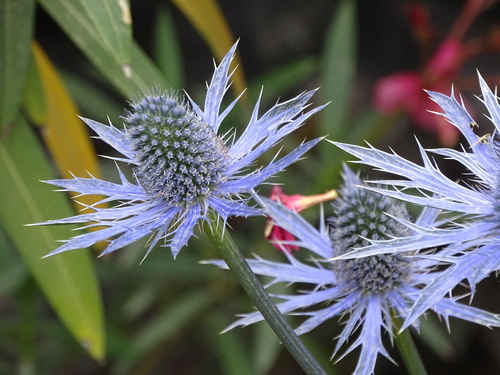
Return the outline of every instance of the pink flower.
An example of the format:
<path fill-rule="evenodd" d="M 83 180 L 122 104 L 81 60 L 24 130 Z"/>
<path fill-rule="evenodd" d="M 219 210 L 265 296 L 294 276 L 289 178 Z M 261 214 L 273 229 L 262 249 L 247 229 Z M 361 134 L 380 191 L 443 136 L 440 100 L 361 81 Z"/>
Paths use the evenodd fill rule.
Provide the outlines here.
<path fill-rule="evenodd" d="M 440 116 L 432 115 L 429 111 L 439 111 L 438 106 L 429 99 L 424 89 L 439 92 L 449 92 L 451 87 L 458 79 L 465 61 L 482 52 L 499 49 L 498 43 L 488 43 L 488 40 L 495 40 L 493 35 L 486 35 L 486 39 L 464 42 L 463 38 L 470 26 L 477 16 L 491 5 L 487 0 L 467 0 L 449 30 L 447 35 L 427 60 L 423 68 L 417 71 L 402 71 L 382 78 L 377 81 L 374 88 L 373 102 L 376 109 L 382 113 L 390 114 L 399 111 L 408 113 L 415 125 L 426 131 L 437 134 L 443 146 L 452 147 L 457 143 L 459 138 L 459 131 Z M 418 3 L 411 3 L 407 9 L 408 17 L 416 40 L 422 51 L 427 51 L 434 39 L 435 30 L 429 21 L 430 17 L 426 8 Z"/>
<path fill-rule="evenodd" d="M 426 131 L 437 134 L 442 144 L 449 147 L 454 146 L 459 138 L 459 131 L 440 116 L 436 116 L 428 111 L 438 111 L 439 107 L 429 98 L 424 89 L 432 91 L 443 92 L 449 91 L 453 81 L 459 75 L 462 62 L 462 45 L 456 40 L 451 38 L 443 41 L 422 72 L 406 71 L 393 74 L 379 79 L 374 87 L 374 105 L 377 110 L 383 113 L 393 113 L 401 110 L 408 113 L 415 125 Z"/>
<path fill-rule="evenodd" d="M 299 212 L 309 207 L 326 201 L 334 199 L 338 196 L 336 190 L 330 190 L 325 193 L 311 196 L 291 195 L 292 196 L 285 195 L 280 186 L 274 186 L 272 190 L 270 198 L 275 201 L 279 201 L 286 207 L 292 211 Z M 285 250 L 289 252 L 293 250 L 299 250 L 298 246 L 288 243 L 295 240 L 294 236 L 290 233 L 277 225 L 268 217 L 266 221 L 264 232 L 266 239 L 271 242 L 274 247 L 279 250 Z"/>

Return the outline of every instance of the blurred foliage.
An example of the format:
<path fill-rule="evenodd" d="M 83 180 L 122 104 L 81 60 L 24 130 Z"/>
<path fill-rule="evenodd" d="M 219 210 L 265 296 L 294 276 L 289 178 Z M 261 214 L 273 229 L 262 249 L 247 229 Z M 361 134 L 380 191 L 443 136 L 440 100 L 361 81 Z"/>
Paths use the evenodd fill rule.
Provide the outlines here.
<path fill-rule="evenodd" d="M 150 57 L 133 36 L 134 16 L 128 0 L 1 0 L 0 5 L 0 312 L 0 374 L 151 374 L 160 373 L 195 374 L 201 371 L 222 374 L 300 374 L 299 370 L 264 323 L 240 330 L 219 334 L 238 314 L 252 308 L 230 274 L 197 262 L 217 255 L 201 234 L 174 260 L 166 250 L 155 250 L 140 267 L 144 243 L 134 244 L 112 256 L 95 260 L 93 251 L 79 250 L 45 259 L 39 259 L 56 247 L 56 240 L 63 240 L 71 236 L 69 227 L 25 227 L 31 223 L 69 216 L 76 211 L 68 199 L 38 180 L 89 174 L 117 179 L 113 162 L 97 158 L 96 147 L 77 115 L 82 113 L 101 122 L 108 116 L 117 123 L 126 101 L 153 87 L 181 89 L 186 86 L 188 71 L 176 17 L 183 15 L 218 62 L 235 41 L 229 21 L 216 0 L 158 2 L 149 25 L 152 34 Z M 327 109 L 284 145 L 285 150 L 293 148 L 305 137 L 327 136 L 338 141 L 359 143 L 364 139 L 375 143 L 399 118 L 377 114 L 369 107 L 362 111 L 353 111 L 357 66 L 357 3 L 353 0 L 341 0 L 333 7 L 324 34 L 320 53 L 289 59 L 245 80 L 245 62 L 238 55 L 232 88 L 237 95 L 247 86 L 248 92 L 223 125 L 238 128 L 245 125 L 241 119 L 250 117 L 245 101 L 255 100 L 264 85 L 263 108 L 300 90 L 321 86 L 318 102 L 332 102 Z M 302 184 L 300 194 L 317 193 L 338 186 L 342 154 L 325 141 L 312 154 L 279 178 L 290 191 Z M 34 32 L 41 13 L 47 14 L 82 55 L 83 64 L 72 69 L 55 64 Z M 329 361 L 338 329 L 333 322 L 323 330 L 304 335 L 305 342 L 329 373 L 347 373 L 357 358 L 349 356 L 334 367 Z M 231 221 L 236 241 L 248 257 L 253 253 L 270 258 L 281 257 L 262 239 L 263 219 Z M 440 327 L 421 330 L 434 358 L 447 359 L 454 355 L 452 347 Z M 203 91 L 202 83 L 193 93 Z"/>

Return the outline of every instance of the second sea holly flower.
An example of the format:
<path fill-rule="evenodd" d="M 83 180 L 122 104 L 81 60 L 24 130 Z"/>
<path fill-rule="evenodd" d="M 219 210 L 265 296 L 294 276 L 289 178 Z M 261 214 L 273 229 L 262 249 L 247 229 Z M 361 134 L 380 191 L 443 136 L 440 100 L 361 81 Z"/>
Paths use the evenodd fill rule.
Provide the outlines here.
<path fill-rule="evenodd" d="M 126 113 L 124 130 L 87 119 L 82 119 L 100 138 L 124 156 L 116 159 L 131 166 L 133 170 L 133 182 L 129 181 L 119 169 L 120 184 L 89 177 L 46 181 L 67 191 L 77 192 L 81 195 L 104 195 L 102 202 L 116 201 L 118 205 L 110 208 L 88 207 L 92 212 L 39 224 L 85 223 L 85 227 L 105 227 L 93 232 L 77 235 L 48 255 L 87 247 L 104 240 L 110 241 L 103 254 L 110 253 L 147 236 L 150 240 L 146 255 L 159 243 L 170 248 L 174 256 L 186 245 L 199 221 L 208 220 L 208 214 L 212 210 L 225 221 L 230 216 L 248 216 L 261 214 L 261 210 L 247 204 L 253 189 L 297 160 L 321 139 L 316 139 L 302 144 L 280 159 L 260 167 L 256 166 L 259 157 L 299 127 L 324 106 L 305 111 L 315 90 L 305 92 L 292 99 L 275 105 L 260 116 L 260 97 L 254 108 L 247 126 L 238 138 L 236 134 L 220 134 L 219 127 L 235 105 L 238 98 L 223 109 L 223 99 L 230 85 L 230 65 L 236 50 L 235 44 L 216 68 L 207 90 L 204 106 L 199 107 L 191 98 L 184 99 L 173 93 L 156 90 L 131 103 L 131 109 Z"/>
<path fill-rule="evenodd" d="M 464 145 L 460 151 L 444 148 L 424 150 L 419 144 L 420 155 L 423 161 L 422 166 L 393 153 L 389 153 L 373 148 L 337 143 L 338 147 L 359 158 L 360 162 L 403 178 L 380 181 L 376 181 L 377 186 L 368 186 L 372 191 L 424 207 L 432 207 L 449 212 L 457 216 L 455 225 L 452 220 L 445 226 L 428 227 L 415 225 L 413 236 L 397 238 L 385 242 L 375 241 L 368 246 L 351 252 L 347 257 L 359 257 L 388 253 L 403 252 L 416 246 L 420 248 L 446 246 L 447 253 L 440 253 L 441 260 L 451 266 L 422 292 L 405 324 L 407 326 L 445 294 L 466 279 L 472 288 L 483 279 L 500 269 L 500 143 L 498 135 L 500 131 L 500 108 L 495 89 L 493 93 L 480 75 L 479 80 L 482 94 L 481 99 L 488 112 L 487 117 L 493 126 L 478 125 L 484 121 L 476 122 L 469 114 L 462 101 L 458 102 L 453 93 L 449 96 L 436 92 L 428 92 L 431 98 L 439 105 L 443 112 L 439 114 L 461 132 L 468 144 Z M 427 153 L 437 154 L 461 164 L 467 171 L 463 178 L 465 182 L 452 180 L 445 175 Z"/>
<path fill-rule="evenodd" d="M 419 297 L 420 290 L 440 275 L 440 260 L 431 256 L 422 256 L 418 247 L 409 252 L 394 254 L 383 254 L 355 259 L 334 259 L 357 248 L 367 246 L 369 239 L 378 240 L 411 236 L 410 217 L 403 203 L 362 188 L 362 181 L 351 170 L 344 168 L 344 186 L 339 192 L 339 196 L 333 203 L 334 215 L 322 223 L 318 231 L 295 212 L 278 203 L 262 198 L 267 214 L 281 227 L 293 234 L 298 240 L 292 244 L 309 250 L 313 254 L 304 261 L 297 260 L 291 253 L 285 252 L 288 262 L 267 261 L 261 258 L 248 260 L 254 273 L 272 278 L 271 284 L 282 283 L 289 285 L 299 282 L 303 291 L 305 285 L 309 285 L 308 291 L 274 295 L 282 301 L 276 304 L 281 313 L 305 316 L 305 321 L 295 330 L 299 334 L 307 333 L 328 320 L 343 317 L 345 325 L 337 339 L 334 355 L 351 339 L 352 343 L 340 358 L 359 347 L 361 351 L 355 373 L 368 375 L 374 372 L 378 354 L 391 358 L 383 344 L 384 330 L 394 340 L 399 327 L 393 326 L 393 318 L 405 319 L 411 307 Z M 443 296 L 431 307 L 433 311 L 447 322 L 450 316 L 486 326 L 500 326 L 500 320 L 497 315 L 457 302 L 457 297 Z M 419 226 L 432 226 L 440 210 L 425 208 L 415 223 Z M 252 324 L 264 319 L 258 311 L 244 315 L 227 329 Z M 227 267 L 223 261 L 208 261 L 221 267 Z M 418 320 L 411 325 L 418 328 Z"/>

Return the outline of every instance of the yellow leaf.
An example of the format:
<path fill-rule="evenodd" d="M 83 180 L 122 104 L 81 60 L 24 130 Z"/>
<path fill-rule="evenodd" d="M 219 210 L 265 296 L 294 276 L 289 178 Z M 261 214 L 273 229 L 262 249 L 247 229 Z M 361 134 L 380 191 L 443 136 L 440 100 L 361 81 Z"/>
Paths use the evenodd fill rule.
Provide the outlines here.
<path fill-rule="evenodd" d="M 91 141 L 87 127 L 78 117 L 78 109 L 64 85 L 52 63 L 42 49 L 37 43 L 33 43 L 32 48 L 36 65 L 41 78 L 46 107 L 46 115 L 41 134 L 55 162 L 60 175 L 64 178 L 70 178 L 74 175 L 84 177 L 89 173 L 98 178 L 100 177 L 100 172 L 97 157 Z M 86 201 L 81 197 L 83 203 L 90 204 L 96 200 Z"/>
<path fill-rule="evenodd" d="M 78 111 L 76 105 L 69 94 L 52 63 L 42 49 L 37 43 L 33 43 L 32 48 L 34 59 L 40 75 L 46 105 L 45 112 L 46 116 L 41 132 L 44 142 L 47 146 L 61 177 L 69 179 L 75 176 L 86 177 L 90 174 L 97 178 L 101 177 L 97 156 L 91 141 L 87 126 L 77 117 Z M 79 196 L 77 201 L 85 205 L 93 205 L 104 197 L 95 195 L 96 196 Z M 83 208 L 79 203 L 75 203 L 77 210 Z M 96 249 L 102 249 L 105 244 L 98 244 Z M 89 230 L 98 230 L 102 227 L 94 227 Z M 105 207 L 102 203 L 99 207 Z"/>
<path fill-rule="evenodd" d="M 84 251 L 72 251 L 45 259 L 39 259 L 53 250 L 57 240 L 68 237 L 70 229 L 68 226 L 51 226 L 29 227 L 25 224 L 45 221 L 50 218 L 70 216 L 73 212 L 67 201 L 55 198 L 51 186 L 39 182 L 40 179 L 50 179 L 56 177 L 51 165 L 33 131 L 23 116 L 19 116 L 8 135 L 0 138 L 0 221 L 3 229 L 18 251 L 49 302 L 61 321 L 76 339 L 95 360 L 102 361 L 105 356 L 105 332 L 102 298 L 90 254 Z M 74 224 L 71 229 L 77 229 Z"/>
<path fill-rule="evenodd" d="M 171 0 L 198 31 L 207 43 L 218 61 L 221 61 L 227 52 L 235 42 L 234 38 L 223 14 L 218 4 L 215 0 Z M 232 68 L 238 67 L 233 76 L 233 88 L 238 96 L 246 87 L 244 74 L 238 53 L 237 53 L 232 63 Z"/>

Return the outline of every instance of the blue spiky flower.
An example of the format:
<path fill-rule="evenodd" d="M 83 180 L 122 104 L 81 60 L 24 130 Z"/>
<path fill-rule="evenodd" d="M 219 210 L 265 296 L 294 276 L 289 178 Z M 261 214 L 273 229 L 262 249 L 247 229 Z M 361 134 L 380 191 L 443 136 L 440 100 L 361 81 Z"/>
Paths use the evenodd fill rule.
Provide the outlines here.
<path fill-rule="evenodd" d="M 231 216 L 248 216 L 261 214 L 260 210 L 247 204 L 254 188 L 297 160 L 320 140 L 316 139 L 302 144 L 285 156 L 259 168 L 254 166 L 258 157 L 281 141 L 283 137 L 300 127 L 306 120 L 324 107 L 318 107 L 303 113 L 315 91 L 305 92 L 288 101 L 276 104 L 259 118 L 259 98 L 246 128 L 237 140 L 235 133 L 225 136 L 218 133 L 219 127 L 236 103 L 238 98 L 231 103 L 221 112 L 223 98 L 229 87 L 231 74 L 229 68 L 236 49 L 236 43 L 230 50 L 216 69 L 207 90 L 204 108 L 200 108 L 191 98 L 183 99 L 174 93 L 157 90 L 131 103 L 131 108 L 124 116 L 125 126 L 123 130 L 87 119 L 82 119 L 97 135 L 125 157 L 115 159 L 132 166 L 134 182 L 128 181 L 119 169 L 121 183 L 114 183 L 94 178 L 81 178 L 53 180 L 45 182 L 61 187 L 63 191 L 73 191 L 83 195 L 104 194 L 103 202 L 116 201 L 120 204 L 110 208 L 88 207 L 94 212 L 62 219 L 49 221 L 42 224 L 86 223 L 86 227 L 102 226 L 106 228 L 76 236 L 49 254 L 53 255 L 64 251 L 87 247 L 101 241 L 111 239 L 102 255 L 119 249 L 146 236 L 151 236 L 146 256 L 160 240 L 162 245 L 169 246 L 174 256 L 185 246 L 200 220 L 206 220 L 211 209 L 225 220 Z"/>
<path fill-rule="evenodd" d="M 500 141 L 499 137 L 500 125 L 500 108 L 497 95 L 490 90 L 483 78 L 479 74 L 479 80 L 482 93 L 481 101 L 486 107 L 491 126 L 479 125 L 469 114 L 463 104 L 456 99 L 453 93 L 449 96 L 436 92 L 429 92 L 430 97 L 442 108 L 443 113 L 438 113 L 459 129 L 468 143 L 459 151 L 446 148 L 424 150 L 419 144 L 420 155 L 424 165 L 419 165 L 403 158 L 396 154 L 384 152 L 371 147 L 365 147 L 336 143 L 340 148 L 359 158 L 360 162 L 404 178 L 391 180 L 377 181 L 378 187 L 370 186 L 371 190 L 384 195 L 425 207 L 433 207 L 453 213 L 456 217 L 455 222 L 448 222 L 446 226 L 422 227 L 414 226 L 414 235 L 387 241 L 374 241 L 368 246 L 349 253 L 348 258 L 403 251 L 417 247 L 427 247 L 446 246 L 447 255 L 442 254 L 441 259 L 450 265 L 446 271 L 424 290 L 404 325 L 406 326 L 462 281 L 466 279 L 472 288 L 479 282 L 493 272 L 500 270 Z M 460 163 L 467 170 L 461 181 L 452 180 L 445 176 L 427 153 L 437 154 Z"/>
<path fill-rule="evenodd" d="M 345 167 L 344 172 L 344 187 L 339 193 L 339 198 L 333 203 L 334 215 L 321 224 L 318 231 L 296 213 L 268 199 L 262 198 L 268 214 L 278 225 L 291 233 L 298 239 L 294 244 L 312 251 L 313 257 L 306 256 L 307 262 L 298 261 L 289 252 L 284 252 L 288 259 L 288 263 L 270 261 L 260 258 L 248 260 L 254 273 L 272 278 L 271 284 L 278 283 L 293 284 L 310 285 L 309 292 L 274 295 L 283 301 L 276 304 L 282 313 L 291 313 L 308 317 L 295 331 L 299 334 L 307 333 L 328 320 L 343 317 L 345 325 L 337 340 L 334 356 L 352 335 L 356 338 L 339 359 L 360 346 L 361 351 L 355 374 L 373 374 L 378 354 L 391 358 L 381 342 L 384 330 L 394 339 L 397 329 L 393 324 L 393 317 L 404 318 L 419 295 L 420 289 L 441 274 L 435 269 L 440 263 L 438 259 L 419 257 L 417 247 L 411 252 L 370 256 L 357 259 L 331 260 L 340 255 L 368 244 L 368 239 L 384 240 L 396 236 L 407 236 L 412 234 L 405 222 L 410 219 L 405 207 L 401 202 L 361 188 L 361 181 L 357 175 Z M 453 297 L 442 297 L 431 308 L 447 322 L 451 316 L 486 326 L 500 326 L 500 319 L 495 315 L 459 302 Z M 419 226 L 432 225 L 439 211 L 434 209 L 425 209 L 416 221 Z M 227 329 L 251 324 L 264 319 L 258 311 L 245 315 Z M 208 261 L 221 267 L 227 268 L 222 261 Z M 418 329 L 418 320 L 412 325 Z"/>

